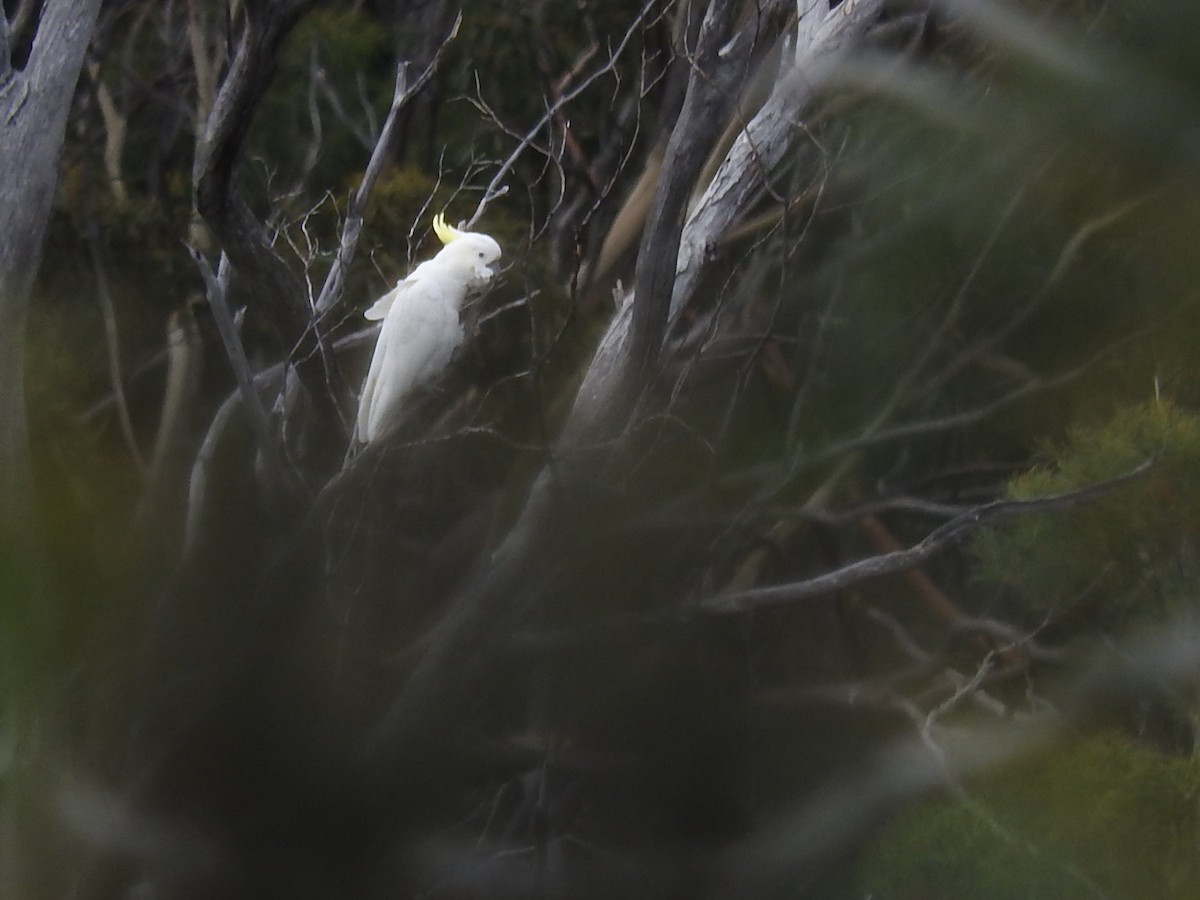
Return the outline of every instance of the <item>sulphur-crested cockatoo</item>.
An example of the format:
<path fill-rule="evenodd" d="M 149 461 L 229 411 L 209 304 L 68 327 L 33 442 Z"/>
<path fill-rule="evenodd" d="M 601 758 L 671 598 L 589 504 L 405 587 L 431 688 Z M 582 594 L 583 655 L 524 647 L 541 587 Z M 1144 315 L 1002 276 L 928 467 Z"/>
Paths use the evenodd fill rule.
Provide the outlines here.
<path fill-rule="evenodd" d="M 357 439 L 365 444 L 378 439 L 396 422 L 403 403 L 412 392 L 441 374 L 464 337 L 459 311 L 468 293 L 486 285 L 496 274 L 502 251 L 495 239 L 482 233 L 460 231 L 447 224 L 440 213 L 433 220 L 433 230 L 444 246 L 432 259 L 424 261 L 364 313 L 368 320 L 384 320 L 359 402 L 356 426 Z"/>

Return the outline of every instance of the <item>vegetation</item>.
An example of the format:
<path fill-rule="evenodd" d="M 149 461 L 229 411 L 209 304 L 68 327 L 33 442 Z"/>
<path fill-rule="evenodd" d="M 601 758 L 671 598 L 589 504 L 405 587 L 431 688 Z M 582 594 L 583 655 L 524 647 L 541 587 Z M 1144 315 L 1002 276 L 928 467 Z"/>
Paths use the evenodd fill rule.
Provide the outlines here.
<path fill-rule="evenodd" d="M 481 3 L 278 0 L 103 3 L 69 108 L 41 264 L 23 313 L 0 246 L 0 333 L 21 335 L 23 385 L 0 373 L 0 405 L 19 398 L 29 438 L 0 442 L 0 484 L 29 487 L 30 509 L 0 495 L 0 895 L 80 897 L 1190 897 L 1197 893 L 1196 523 L 1200 522 L 1200 388 L 1196 367 L 1200 9 L 1187 0 L 815 0 Z M 356 449 L 348 428 L 374 336 L 360 312 L 434 250 L 429 221 L 438 212 L 497 237 L 508 265 L 497 286 L 467 310 L 467 346 L 388 439 Z M 0 130 L 27 115 L 12 103 L 56 0 L 4 0 Z M 0 200 L 21 185 L 0 171 Z"/>
<path fill-rule="evenodd" d="M 970 786 L 968 797 L 961 801 L 930 803 L 905 814 L 888 827 L 872 855 L 864 889 L 866 895 L 883 898 L 949 898 L 967 895 L 984 898 L 1193 897 L 1200 884 L 1192 849 L 1196 830 L 1197 770 L 1195 758 L 1165 756 L 1110 734 L 1040 752 L 1014 763 Z"/>

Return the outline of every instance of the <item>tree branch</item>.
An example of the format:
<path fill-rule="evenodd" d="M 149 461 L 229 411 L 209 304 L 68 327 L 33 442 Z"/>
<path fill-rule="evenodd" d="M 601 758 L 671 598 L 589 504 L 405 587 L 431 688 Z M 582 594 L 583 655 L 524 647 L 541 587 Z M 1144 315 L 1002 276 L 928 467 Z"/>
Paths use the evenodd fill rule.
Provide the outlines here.
<path fill-rule="evenodd" d="M 203 536 L 210 504 L 215 502 L 207 487 L 214 480 L 213 469 L 218 466 L 222 446 L 229 444 L 229 434 L 237 421 L 241 407 L 245 405 L 247 396 L 260 397 L 264 394 L 282 389 L 282 383 L 288 373 L 288 364 L 280 361 L 252 375 L 249 393 L 239 388 L 227 396 L 210 423 L 190 470 L 183 556 L 191 556 Z M 360 347 L 375 337 L 371 328 L 334 341 L 333 351 L 341 352 Z M 260 426 L 252 425 L 257 434 Z"/>
<path fill-rule="evenodd" d="M 642 309 L 643 328 L 656 330 L 660 334 L 686 304 L 712 262 L 709 250 L 761 189 L 770 160 L 761 156 L 767 144 L 778 147 L 777 163 L 791 143 L 802 109 L 812 99 L 814 74 L 807 65 L 793 67 L 781 77 L 764 106 L 743 129 L 676 240 L 669 242 L 679 253 L 652 263 L 651 257 L 669 250 L 668 242 L 649 236 L 655 227 L 649 219 L 639 254 L 639 265 L 663 267 L 642 272 L 648 283 L 669 283 L 669 295 L 645 302 L 671 305 L 669 309 Z M 612 398 L 622 394 L 629 358 L 638 359 L 640 354 L 631 348 L 632 314 L 640 288 L 635 289 L 611 321 L 586 372 L 563 434 L 574 441 L 596 433 L 596 423 L 605 421 Z M 837 9 L 826 12 L 798 34 L 797 52 L 802 61 L 819 61 L 860 35 L 876 20 L 884 0 L 845 0 Z M 759 19 L 745 23 L 735 37 L 719 52 L 735 56 L 767 33 Z M 640 358 L 656 355 L 650 331 L 643 332 Z M 764 7 L 764 13 L 779 12 L 783 5 Z M 818 10 L 814 5 L 807 19 Z"/>
<path fill-rule="evenodd" d="M 146 486 L 134 516 L 134 521 L 157 530 L 166 519 L 163 515 L 163 494 L 182 482 L 183 471 L 179 467 L 184 456 L 183 445 L 187 432 L 188 420 L 200 386 L 203 346 L 191 306 L 189 300 L 169 316 L 166 332 L 166 373 L 158 423 L 150 457 Z"/>
<path fill-rule="evenodd" d="M 254 377 L 227 301 L 227 291 L 229 279 L 229 258 L 223 253 L 216 273 L 197 249 L 188 248 L 205 282 L 207 299 L 228 360 L 235 376 L 235 380 L 264 461 L 268 483 L 277 486 L 283 483 L 283 458 L 277 435 L 271 425 L 269 416 L 254 383 Z"/>
<path fill-rule="evenodd" d="M 459 12 L 450 30 L 435 53 L 434 57 L 411 86 L 407 82 L 407 62 L 401 61 L 397 64 L 392 102 L 383 126 L 376 141 L 362 179 L 352 199 L 341 231 L 339 247 L 314 307 L 319 328 L 320 319 L 339 301 L 343 290 L 345 273 L 354 257 L 370 194 L 390 154 L 395 137 L 398 114 L 425 85 L 435 72 L 447 47 L 457 36 L 463 17 Z"/>
<path fill-rule="evenodd" d="M 1000 500 L 980 506 L 960 515 L 936 529 L 913 547 L 864 559 L 816 577 L 786 584 L 752 588 L 706 599 L 700 604 L 703 611 L 720 614 L 739 613 L 786 604 L 844 589 L 867 580 L 908 570 L 944 551 L 982 524 L 1015 515 L 1055 511 L 1092 500 L 1132 481 L 1147 473 L 1156 461 L 1152 457 L 1129 472 L 1106 481 L 1077 490 L 1031 499 Z"/>
<path fill-rule="evenodd" d="M 119 333 L 116 312 L 101 252 L 98 231 L 94 219 L 89 219 L 86 230 L 89 253 L 96 282 L 96 291 L 104 326 L 109 376 L 121 431 L 129 450 L 135 468 L 144 485 L 149 471 L 138 445 L 124 388 L 125 380 L 122 369 Z"/>
<path fill-rule="evenodd" d="M 886 416 L 879 416 L 857 436 L 838 441 L 822 448 L 803 460 L 793 475 L 844 457 L 853 452 L 890 442 L 963 428 L 985 420 L 1000 410 L 1015 403 L 1036 392 L 1051 390 L 1069 383 L 1090 371 L 1101 361 L 1113 355 L 1118 347 L 1145 336 L 1150 329 L 1131 333 L 1069 370 L 1045 377 L 1031 376 L 1023 383 L 999 396 L 976 407 L 933 418 L 917 420 L 884 427 Z"/>
<path fill-rule="evenodd" d="M 1160 692 L 1163 684 L 1192 684 L 1200 672 L 1200 644 L 1194 623 L 1184 620 L 1169 623 L 1130 645 L 1096 654 L 1083 673 L 1056 695 L 1052 708 L 1025 714 L 1017 724 L 1010 718 L 997 719 L 981 727 L 945 731 L 936 753 L 919 737 L 896 741 L 869 757 L 843 778 L 831 780 L 788 811 L 724 850 L 719 865 L 718 894 L 747 896 L 767 893 L 812 872 L 814 867 L 861 843 L 901 801 L 917 798 L 946 787 L 947 780 L 982 773 L 1047 746 L 1058 738 L 1078 734 L 1077 725 L 1093 719 L 1097 710 L 1110 710 L 1120 701 L 1145 691 Z"/>
<path fill-rule="evenodd" d="M 613 412 L 623 410 L 620 392 L 632 354 L 629 348 L 634 303 L 627 295 L 606 331 L 588 367 L 563 430 L 555 460 L 537 475 L 521 512 L 492 555 L 484 571 L 455 600 L 429 634 L 426 651 L 388 712 L 381 718 L 365 752 L 369 764 L 394 764 L 428 737 L 429 723 L 473 702 L 478 679 L 484 677 L 497 635 L 508 635 L 542 598 L 527 583 L 548 547 L 563 539 L 554 532 L 563 522 L 563 506 L 571 507 L 564 520 L 579 520 L 577 492 L 590 461 L 589 445 L 612 436 Z M 715 0 L 707 37 L 700 42 L 701 58 L 691 76 L 698 83 L 689 113 L 681 113 L 679 135 L 692 134 L 711 147 L 723 127 L 722 106 L 735 96 L 732 86 L 756 42 L 769 32 L 758 18 L 746 22 L 731 39 L 718 40 L 729 33 L 730 4 Z M 656 221 L 665 234 L 643 239 L 642 254 L 650 258 L 664 254 L 672 207 L 687 201 L 675 194 L 684 189 L 659 186 L 665 192 Z M 646 301 L 659 306 L 643 311 L 642 342 L 654 345 L 654 330 L 662 331 L 671 294 L 669 276 L 667 294 Z M 694 165 L 697 174 L 707 154 L 690 154 L 685 146 L 675 148 L 681 172 Z M 666 270 L 672 278 L 676 269 L 675 253 L 666 253 Z M 481 201 L 476 217 L 493 194 L 499 174 Z M 647 283 L 659 283 L 660 271 L 646 276 Z M 784 2 L 770 4 L 770 9 L 783 10 Z M 703 115 L 713 116 L 715 122 L 702 123 Z M 471 659 L 470 670 L 464 670 L 464 658 Z M 861 6 L 853 0 L 844 0 L 854 8 Z"/>
<path fill-rule="evenodd" d="M 569 91 L 561 95 L 547 107 L 541 118 L 521 138 L 509 157 L 502 163 L 485 189 L 475 211 L 464 226 L 469 229 L 479 220 L 490 203 L 507 192 L 507 186 L 502 185 L 502 181 L 509 174 L 519 158 L 532 143 L 537 134 L 559 115 L 564 106 L 571 102 L 601 77 L 614 69 L 616 62 L 659 0 L 647 0 L 606 61 Z"/>
<path fill-rule="evenodd" d="M 31 287 L 42 256 L 43 244 L 57 182 L 59 158 L 74 91 L 99 10 L 101 0 L 48 0 L 44 7 L 27 65 L 21 72 L 12 72 L 7 52 L 4 56 L 4 78 L 0 80 L 0 158 L 8 163 L 0 177 L 0 359 L 0 471 L 0 540 L 13 535 L 27 536 L 31 496 L 31 467 L 24 392 L 25 328 Z M 4 38 L 11 53 L 12 36 L 3 13 Z"/>
<path fill-rule="evenodd" d="M 628 363 L 632 372 L 641 373 L 654 365 L 661 348 L 674 286 L 681 231 L 688 199 L 733 104 L 737 84 L 747 77 L 751 44 L 747 25 L 730 40 L 738 4 L 732 0 L 712 0 L 703 20 L 682 109 L 667 144 L 659 180 L 650 208 L 636 263 Z"/>
<path fill-rule="evenodd" d="M 836 53 L 867 30 L 877 20 L 884 0 L 845 0 L 840 6 L 818 18 L 816 5 L 811 4 L 798 26 L 795 60 L 777 82 L 769 97 L 740 134 L 696 205 L 681 234 L 669 317 L 675 318 L 691 298 L 707 270 L 713 248 L 717 246 L 721 237 L 745 212 L 762 191 L 768 175 L 778 166 L 800 132 L 803 110 L 810 104 Z"/>
<path fill-rule="evenodd" d="M 9 20 L 2 7 L 0 7 L 0 92 L 11 77 L 11 34 Z"/>
<path fill-rule="evenodd" d="M 251 292 L 263 306 L 286 344 L 297 345 L 294 353 L 301 379 L 316 401 L 327 395 L 323 369 L 308 362 L 312 348 L 303 344 L 310 320 L 302 282 L 273 248 L 266 230 L 254 217 L 234 182 L 244 150 L 244 142 L 255 112 L 270 83 L 281 44 L 299 18 L 316 0 L 258 0 L 246 3 L 246 21 L 232 65 L 216 99 L 192 169 L 196 209 L 207 222 L 239 275 L 247 281 Z"/>
<path fill-rule="evenodd" d="M 206 37 L 205 13 L 202 0 L 188 0 L 187 34 L 196 85 L 196 119 L 197 131 L 204 128 L 214 104 L 218 67 L 216 60 L 210 57 Z"/>
<path fill-rule="evenodd" d="M 85 65 L 85 70 L 94 88 L 97 103 L 105 130 L 105 144 L 103 154 L 105 170 L 114 199 L 119 207 L 128 205 L 129 195 L 123 178 L 122 160 L 127 134 L 127 117 L 119 110 L 110 90 L 103 80 L 99 64 L 93 61 Z"/>

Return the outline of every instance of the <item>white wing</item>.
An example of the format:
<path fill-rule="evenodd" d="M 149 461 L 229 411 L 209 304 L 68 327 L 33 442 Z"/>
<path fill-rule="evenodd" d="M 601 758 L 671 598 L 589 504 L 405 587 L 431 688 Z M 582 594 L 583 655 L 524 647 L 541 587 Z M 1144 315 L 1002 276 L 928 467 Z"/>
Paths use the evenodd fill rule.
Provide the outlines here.
<path fill-rule="evenodd" d="M 398 281 L 393 289 L 382 296 L 369 308 L 364 313 L 364 318 L 374 321 L 385 319 L 396 298 L 411 289 L 421 281 L 437 277 L 436 257 L 420 264 L 406 277 Z"/>
<path fill-rule="evenodd" d="M 431 273 L 433 260 L 428 260 L 418 265 L 407 277 L 398 281 L 393 289 L 383 295 L 369 308 L 364 313 L 364 318 L 374 321 L 384 319 L 398 296 L 408 291 L 418 282 L 428 277 Z"/>
<path fill-rule="evenodd" d="M 416 272 L 377 302 L 370 312 L 382 305 L 385 311 L 384 320 L 360 400 L 357 421 L 357 433 L 360 441 L 369 442 L 379 437 L 395 422 L 404 400 L 412 391 L 439 375 L 448 363 L 463 336 L 458 311 L 465 288 L 455 282 L 436 277 L 414 278 Z"/>
<path fill-rule="evenodd" d="M 369 308 L 364 313 L 365 318 L 372 321 L 381 320 L 385 318 L 395 299 L 398 293 L 404 290 L 406 286 L 406 281 L 400 281 L 393 289 L 381 297 Z"/>

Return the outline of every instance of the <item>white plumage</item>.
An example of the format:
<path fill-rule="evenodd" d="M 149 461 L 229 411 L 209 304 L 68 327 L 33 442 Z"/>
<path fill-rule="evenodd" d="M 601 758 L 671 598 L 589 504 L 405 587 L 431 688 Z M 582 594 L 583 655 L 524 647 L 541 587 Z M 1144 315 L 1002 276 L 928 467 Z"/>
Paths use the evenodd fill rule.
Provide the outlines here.
<path fill-rule="evenodd" d="M 406 399 L 412 392 L 441 374 L 464 337 L 459 311 L 468 293 L 484 286 L 495 276 L 502 249 L 490 235 L 455 230 L 439 215 L 434 218 L 434 231 L 445 246 L 436 256 L 424 262 L 367 310 L 364 317 L 383 322 L 360 399 L 356 427 L 357 440 L 368 443 L 379 438 L 394 425 Z"/>

